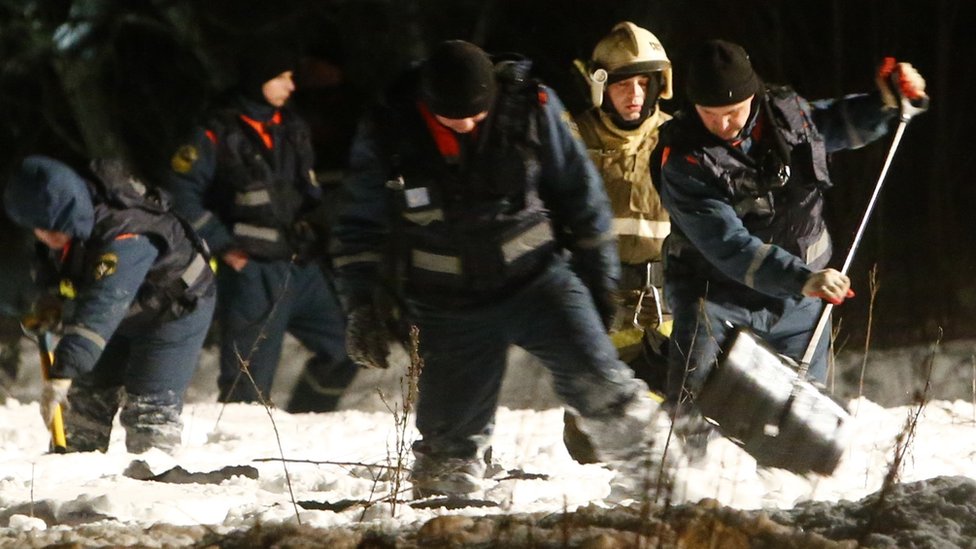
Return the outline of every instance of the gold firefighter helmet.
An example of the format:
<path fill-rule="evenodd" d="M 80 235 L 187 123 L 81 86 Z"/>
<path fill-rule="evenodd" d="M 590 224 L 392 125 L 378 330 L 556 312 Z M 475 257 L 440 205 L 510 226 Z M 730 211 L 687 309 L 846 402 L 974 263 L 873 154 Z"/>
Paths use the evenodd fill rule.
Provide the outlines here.
<path fill-rule="evenodd" d="M 591 61 L 588 68 L 577 62 L 577 66 L 583 73 L 590 87 L 592 101 L 598 108 L 602 103 L 604 89 L 608 81 L 645 73 L 660 72 L 662 80 L 660 99 L 670 99 L 673 94 L 671 63 L 662 45 L 655 35 L 629 21 L 624 21 L 614 26 L 610 33 L 598 42 L 594 49 Z"/>

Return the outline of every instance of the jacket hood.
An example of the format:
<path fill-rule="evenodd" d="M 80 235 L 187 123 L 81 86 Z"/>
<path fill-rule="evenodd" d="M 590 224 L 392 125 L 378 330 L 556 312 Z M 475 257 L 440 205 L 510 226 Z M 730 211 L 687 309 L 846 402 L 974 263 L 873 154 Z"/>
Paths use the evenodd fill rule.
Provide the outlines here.
<path fill-rule="evenodd" d="M 94 207 L 88 185 L 75 171 L 65 164 L 52 158 L 41 156 L 28 156 L 7 184 L 4 194 L 4 204 L 6 212 L 15 223 L 30 229 L 38 228 L 66 233 L 75 238 L 86 239 L 90 236 L 94 226 Z"/>

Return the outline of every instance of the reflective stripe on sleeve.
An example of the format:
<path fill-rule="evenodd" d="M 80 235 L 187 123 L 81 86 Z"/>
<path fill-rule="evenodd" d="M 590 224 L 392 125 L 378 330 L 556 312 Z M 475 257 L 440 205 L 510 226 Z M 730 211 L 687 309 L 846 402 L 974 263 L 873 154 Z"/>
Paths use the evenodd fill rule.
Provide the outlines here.
<path fill-rule="evenodd" d="M 213 214 L 209 211 L 205 211 L 202 215 L 191 223 L 193 228 L 198 231 L 209 222 L 213 218 Z"/>
<path fill-rule="evenodd" d="M 262 190 L 249 191 L 235 194 L 235 204 L 243 206 L 256 206 L 270 204 L 271 198 L 267 189 L 260 189 Z"/>
<path fill-rule="evenodd" d="M 503 259 L 506 264 L 510 264 L 526 254 L 538 249 L 554 240 L 552 229 L 548 221 L 544 221 L 533 226 L 503 244 L 501 248 Z"/>
<path fill-rule="evenodd" d="M 757 249 L 753 256 L 753 258 L 744 276 L 744 284 L 751 288 L 755 288 L 755 276 L 765 259 L 772 250 L 772 246 L 769 244 L 762 244 Z"/>
<path fill-rule="evenodd" d="M 94 331 L 79 325 L 70 325 L 64 328 L 65 335 L 74 334 L 72 335 L 77 335 L 94 343 L 101 351 L 106 347 L 106 341 L 104 338 Z"/>
<path fill-rule="evenodd" d="M 404 212 L 402 217 L 415 224 L 425 226 L 436 221 L 443 221 L 444 217 L 443 210 L 437 209 L 413 212 Z"/>
<path fill-rule="evenodd" d="M 241 223 L 236 223 L 233 228 L 233 233 L 238 236 L 251 238 L 274 242 L 278 241 L 281 235 L 277 229 L 262 227 Z"/>
<path fill-rule="evenodd" d="M 207 262 L 201 254 L 197 253 L 187 268 L 186 268 L 181 276 L 182 281 L 187 287 L 191 287 L 198 279 L 204 271 L 208 269 L 208 265 Z"/>
<path fill-rule="evenodd" d="M 454 256 L 450 256 L 437 254 L 414 249 L 411 252 L 411 262 L 413 267 L 429 271 L 448 274 L 459 275 L 462 273 L 461 264 L 461 258 Z"/>
<path fill-rule="evenodd" d="M 668 236 L 670 232 L 670 222 L 644 219 L 630 218 L 613 218 L 613 232 L 618 235 L 635 236 L 643 238 L 653 238 L 662 239 Z"/>
<path fill-rule="evenodd" d="M 830 246 L 830 240 L 828 231 L 825 228 L 821 233 L 817 240 L 804 251 L 805 260 L 808 265 L 813 264 L 829 250 Z"/>
<path fill-rule="evenodd" d="M 383 261 L 383 255 L 376 252 L 362 252 L 364 253 L 341 256 L 333 256 L 332 261 L 334 267 L 338 268 L 350 265 L 356 263 L 379 263 Z"/>

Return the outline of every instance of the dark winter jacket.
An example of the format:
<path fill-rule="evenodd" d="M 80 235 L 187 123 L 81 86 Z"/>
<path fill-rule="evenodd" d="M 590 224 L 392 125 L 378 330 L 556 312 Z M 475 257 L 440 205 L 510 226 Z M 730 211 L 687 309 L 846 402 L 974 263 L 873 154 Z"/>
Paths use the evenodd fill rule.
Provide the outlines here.
<path fill-rule="evenodd" d="M 205 127 L 198 129 L 191 142 L 178 150 L 172 161 L 174 176 L 168 189 L 173 193 L 177 211 L 187 218 L 215 253 L 222 253 L 230 249 L 238 249 L 257 259 L 278 260 L 311 254 L 316 237 L 312 229 L 301 217 L 318 205 L 322 195 L 313 173 L 313 154 L 307 124 L 290 109 L 275 109 L 269 105 L 242 98 L 233 107 L 218 112 Z"/>
<path fill-rule="evenodd" d="M 407 299 L 445 308 L 480 304 L 518 289 L 535 278 L 565 246 L 573 252 L 577 272 L 594 294 L 614 290 L 620 269 L 611 230 L 609 203 L 599 176 L 567 122 L 568 116 L 554 91 L 527 78 L 529 63 L 508 61 L 496 66 L 499 93 L 486 119 L 471 134 L 457 134 L 440 124 L 418 97 L 415 72 L 399 81 L 385 103 L 362 120 L 352 147 L 349 173 L 345 182 L 345 197 L 333 235 L 333 258 L 339 289 L 347 308 L 368 301 L 381 277 L 384 260 L 391 254 L 398 260 L 395 276 L 401 277 Z"/>
<path fill-rule="evenodd" d="M 861 147 L 885 134 L 892 114 L 883 110 L 878 96 L 858 95 L 810 103 L 787 88 L 771 88 L 753 102 L 751 118 L 739 143 L 726 143 L 708 132 L 695 112 L 680 113 L 662 129 L 662 199 L 672 218 L 672 234 L 667 244 L 667 274 L 671 279 L 698 280 L 701 291 L 719 284 L 747 297 L 751 290 L 776 298 L 799 297 L 810 272 L 824 268 L 830 259 L 831 242 L 822 215 L 822 191 L 830 186 L 826 154 L 834 151 Z M 768 98 L 768 108 L 761 103 Z"/>
<path fill-rule="evenodd" d="M 39 271 L 39 282 L 57 285 L 62 295 L 71 299 L 73 307 L 66 307 L 63 335 L 55 352 L 55 365 L 51 375 L 58 377 L 74 377 L 92 369 L 115 331 L 174 320 L 194 310 L 197 300 L 214 294 L 213 274 L 207 263 L 207 252 L 188 225 L 171 213 L 165 196 L 129 181 L 101 182 L 97 185 L 89 184 L 67 166 L 50 158 L 28 157 L 21 170 L 8 185 L 4 199 L 7 212 L 17 223 L 29 228 L 41 228 L 66 233 L 73 238 L 63 250 L 51 250 L 40 246 L 43 261 Z"/>

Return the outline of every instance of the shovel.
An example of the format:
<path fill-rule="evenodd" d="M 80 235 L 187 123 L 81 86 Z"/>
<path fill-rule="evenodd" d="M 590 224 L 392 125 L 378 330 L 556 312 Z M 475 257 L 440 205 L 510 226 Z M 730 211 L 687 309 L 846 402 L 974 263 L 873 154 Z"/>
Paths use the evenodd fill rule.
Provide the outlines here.
<path fill-rule="evenodd" d="M 720 361 L 709 375 L 695 401 L 703 415 L 716 424 L 722 434 L 740 446 L 756 459 L 758 465 L 781 468 L 802 474 L 812 472 L 830 476 L 835 470 L 851 436 L 850 415 L 844 407 L 806 378 L 816 347 L 828 323 L 833 304 L 827 303 L 819 319 L 810 342 L 798 366 L 781 356 L 747 329 L 737 327 L 731 336 Z M 862 237 L 893 158 L 910 118 L 928 109 L 928 98 L 924 96 L 914 101 L 900 95 L 900 118 L 883 167 L 840 273 L 846 275 Z M 896 82 L 891 88 L 899 90 Z"/>
<path fill-rule="evenodd" d="M 66 453 L 67 449 L 66 438 L 61 406 L 57 405 L 54 411 L 51 423 L 48 427 L 51 434 L 50 452 L 58 453 Z M 44 381 L 48 379 L 50 370 L 53 365 L 53 352 L 51 349 L 53 337 L 51 333 L 46 331 L 38 335 L 37 340 L 41 357 L 42 373 Z"/>
<path fill-rule="evenodd" d="M 46 330 L 35 330 L 22 323 L 22 330 L 26 336 L 37 343 L 40 355 L 42 379 L 45 381 L 49 379 L 49 373 L 53 363 L 53 353 L 52 349 L 53 339 L 52 333 Z M 55 409 L 51 423 L 47 426 L 51 434 L 49 451 L 60 454 L 67 452 L 66 437 L 61 408 L 59 404 Z"/>

